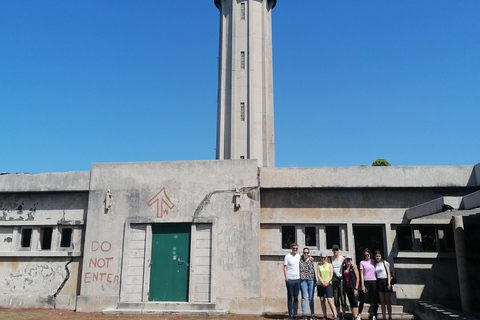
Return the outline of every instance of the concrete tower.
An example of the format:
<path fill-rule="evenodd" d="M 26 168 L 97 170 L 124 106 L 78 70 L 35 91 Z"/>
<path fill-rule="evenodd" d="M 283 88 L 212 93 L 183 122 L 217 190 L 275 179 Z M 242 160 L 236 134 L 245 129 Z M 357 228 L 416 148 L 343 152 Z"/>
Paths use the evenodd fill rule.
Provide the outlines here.
<path fill-rule="evenodd" d="M 218 89 L 217 142 L 216 159 L 257 159 L 260 167 L 275 167 L 273 95 L 271 11 L 276 4 L 276 0 L 215 0 L 215 4 L 220 12 L 219 80 Z"/>

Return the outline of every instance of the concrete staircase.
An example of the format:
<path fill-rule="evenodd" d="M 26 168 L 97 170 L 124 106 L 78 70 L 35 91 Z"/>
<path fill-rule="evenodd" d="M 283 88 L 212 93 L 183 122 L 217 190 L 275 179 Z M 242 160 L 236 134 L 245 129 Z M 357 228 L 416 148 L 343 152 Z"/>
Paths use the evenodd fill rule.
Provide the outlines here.
<path fill-rule="evenodd" d="M 401 305 L 393 305 L 392 303 L 392 319 L 410 319 L 414 318 L 412 314 L 404 313 L 403 310 L 403 306 Z M 368 304 L 365 304 L 364 307 L 363 311 L 361 315 L 363 319 L 367 319 L 369 314 L 370 312 L 371 314 L 373 308 Z M 382 319 L 382 316 L 381 307 L 379 303 L 377 312 L 378 314 L 378 318 L 376 319 Z M 387 319 L 388 317 L 388 310 L 387 312 Z"/>
<path fill-rule="evenodd" d="M 216 310 L 216 305 L 212 303 L 200 303 L 178 302 L 141 302 L 137 303 L 131 302 L 119 302 L 116 309 L 107 309 L 102 312 L 106 314 L 170 314 L 174 313 L 185 314 L 202 314 L 215 315 L 227 313 L 227 310 Z"/>

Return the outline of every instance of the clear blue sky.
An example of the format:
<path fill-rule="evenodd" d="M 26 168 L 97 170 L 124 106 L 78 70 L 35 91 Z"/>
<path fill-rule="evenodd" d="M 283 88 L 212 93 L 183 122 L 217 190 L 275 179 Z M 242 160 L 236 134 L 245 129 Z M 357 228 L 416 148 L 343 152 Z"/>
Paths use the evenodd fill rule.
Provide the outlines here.
<path fill-rule="evenodd" d="M 219 13 L 212 0 L 198 1 L 161 0 L 151 1 L 96 0 L 66 1 L 0 0 L 0 172 L 27 172 L 34 173 L 90 170 L 92 162 L 202 160 L 215 159 L 218 37 L 219 31 Z M 387 1 L 296 1 L 278 0 L 273 16 L 273 49 L 276 161 L 277 167 L 338 166 L 370 165 L 376 158 L 385 158 L 393 165 L 472 165 L 480 162 L 480 0 L 452 1 L 433 0 Z"/>

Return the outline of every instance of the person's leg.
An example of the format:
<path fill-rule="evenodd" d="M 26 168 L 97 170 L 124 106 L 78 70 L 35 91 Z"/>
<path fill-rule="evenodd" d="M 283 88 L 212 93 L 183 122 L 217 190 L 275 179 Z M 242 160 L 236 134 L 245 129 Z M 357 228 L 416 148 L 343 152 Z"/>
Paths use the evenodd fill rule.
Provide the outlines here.
<path fill-rule="evenodd" d="M 327 317 L 327 312 L 325 300 L 324 294 L 320 297 L 321 305 L 323 316 L 326 320 Z M 322 291 L 324 291 L 323 289 Z"/>
<path fill-rule="evenodd" d="M 392 316 L 392 312 L 391 299 L 391 292 L 386 292 L 385 295 L 385 302 L 387 307 L 389 318 L 393 317 Z"/>
<path fill-rule="evenodd" d="M 289 317 L 292 317 L 293 315 L 292 311 L 293 307 L 293 289 L 291 281 L 293 280 L 290 280 L 286 282 L 287 292 L 287 305 Z"/>
<path fill-rule="evenodd" d="M 355 298 L 354 293 L 351 288 L 346 288 L 345 292 L 347 297 L 348 297 L 348 301 L 350 305 L 350 308 L 352 312 L 353 319 L 355 319 L 357 317 L 358 307 L 357 309 L 357 304 Z"/>
<path fill-rule="evenodd" d="M 373 300 L 373 313 L 376 318 L 378 317 L 378 294 L 376 288 L 376 281 L 371 281 L 372 294 Z"/>
<path fill-rule="evenodd" d="M 340 311 L 339 291 L 339 288 L 340 282 L 333 280 L 331 285 L 333 292 L 333 300 L 337 313 L 337 315 Z"/>
<path fill-rule="evenodd" d="M 301 280 L 300 287 L 301 293 L 301 297 L 302 315 L 305 316 L 306 314 L 306 304 L 308 285 L 308 280 Z"/>
<path fill-rule="evenodd" d="M 364 293 L 363 291 L 361 294 L 359 292 L 359 298 L 360 304 L 359 302 L 359 307 L 358 311 L 360 315 L 361 314 L 363 310 L 364 304 L 366 300 L 366 299 L 368 296 L 368 292 Z"/>
<path fill-rule="evenodd" d="M 307 284 L 308 284 L 308 297 L 310 309 L 311 315 L 312 317 L 315 316 L 314 305 L 314 291 L 315 285 L 313 280 L 309 280 Z"/>
<path fill-rule="evenodd" d="M 340 295 L 340 303 L 342 307 L 343 316 L 345 316 L 346 310 L 346 295 L 344 290 L 344 286 L 343 281 L 345 280 L 341 280 L 340 283 L 339 291 Z"/>
<path fill-rule="evenodd" d="M 333 299 L 333 290 L 332 286 L 328 286 L 326 289 L 326 293 L 327 299 L 328 302 L 334 317 L 334 318 L 337 317 L 337 313 L 335 305 Z"/>
<path fill-rule="evenodd" d="M 298 307 L 298 297 L 300 289 L 300 279 L 296 279 L 298 280 L 293 280 L 293 315 L 295 318 L 298 314 L 297 315 Z"/>
<path fill-rule="evenodd" d="M 386 315 L 385 300 L 385 293 L 383 292 L 379 292 L 378 295 L 380 302 L 382 314 L 383 318 L 381 319 L 386 319 Z"/>

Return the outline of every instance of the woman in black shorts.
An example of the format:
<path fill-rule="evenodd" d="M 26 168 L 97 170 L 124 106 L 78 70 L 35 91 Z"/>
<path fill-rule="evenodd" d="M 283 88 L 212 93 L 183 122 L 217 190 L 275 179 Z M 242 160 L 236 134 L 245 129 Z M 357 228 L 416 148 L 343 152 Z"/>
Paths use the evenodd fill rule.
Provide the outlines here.
<path fill-rule="evenodd" d="M 343 272 L 343 276 L 344 282 L 343 280 L 344 291 L 348 298 L 353 317 L 353 320 L 357 320 L 361 319 L 358 313 L 358 300 L 359 278 L 359 274 L 357 266 L 352 262 L 352 258 L 348 253 L 345 257 L 343 266 L 342 268 Z"/>
<path fill-rule="evenodd" d="M 386 319 L 386 309 L 387 307 L 389 316 L 387 320 L 391 320 L 391 315 L 392 311 L 391 304 L 391 294 L 392 288 L 390 280 L 391 279 L 390 266 L 388 262 L 383 260 L 381 252 L 377 250 L 375 253 L 375 266 L 377 277 L 377 291 L 379 295 L 383 318 L 381 319 Z"/>

